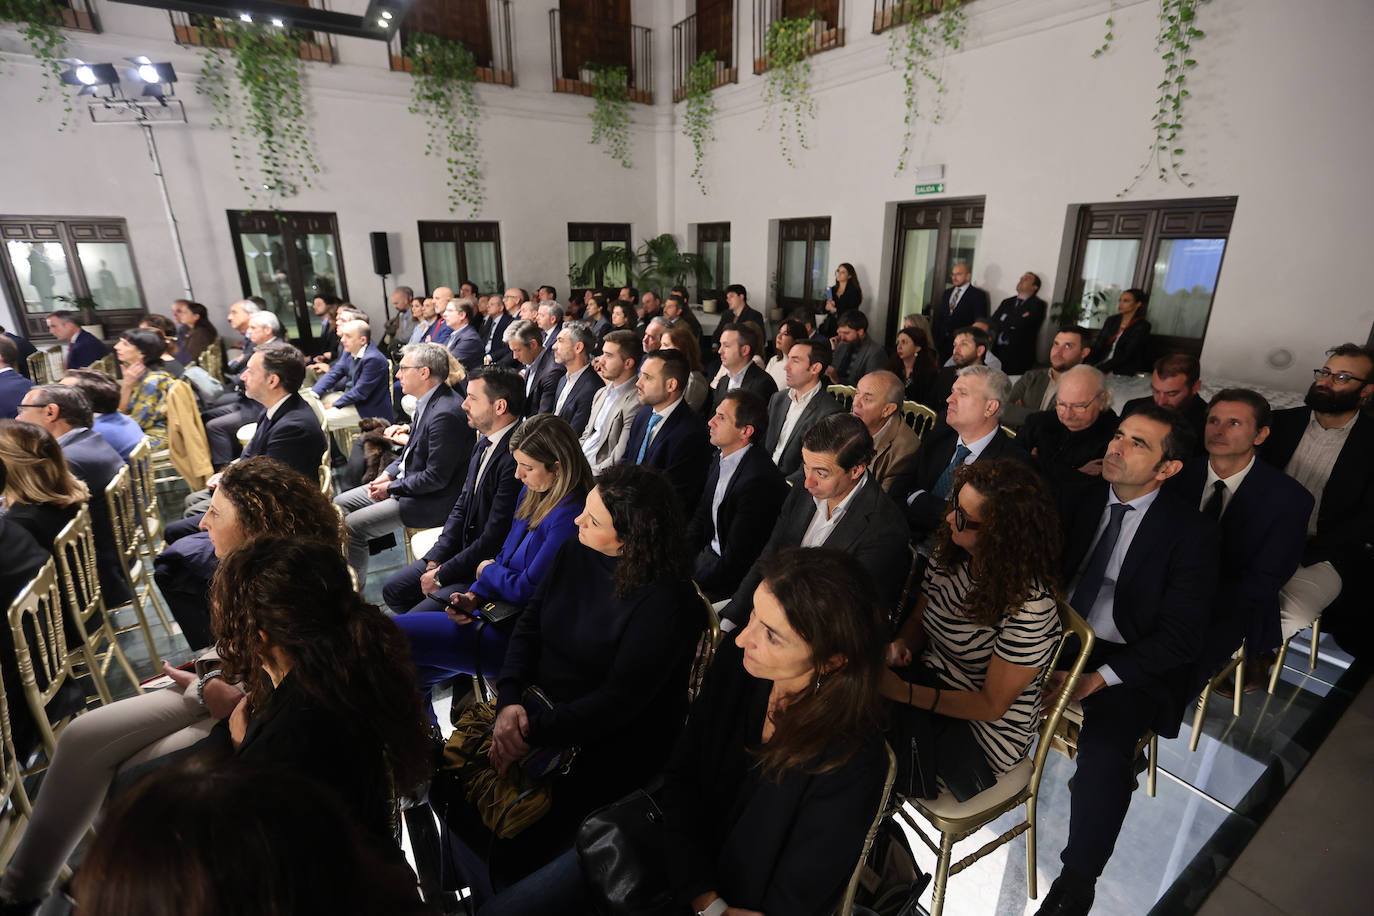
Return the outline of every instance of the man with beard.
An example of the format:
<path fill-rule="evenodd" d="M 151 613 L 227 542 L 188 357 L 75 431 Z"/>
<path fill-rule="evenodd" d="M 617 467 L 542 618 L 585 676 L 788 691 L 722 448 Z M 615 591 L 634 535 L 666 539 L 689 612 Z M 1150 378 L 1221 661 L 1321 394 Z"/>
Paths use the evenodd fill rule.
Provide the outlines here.
<path fill-rule="evenodd" d="M 1190 424 L 1195 436 L 1194 457 L 1205 454 L 1205 428 L 1209 405 L 1200 395 L 1200 362 L 1196 356 L 1185 354 L 1171 354 L 1159 358 L 1154 364 L 1151 379 L 1151 395 L 1127 401 L 1122 409 L 1122 417 L 1128 416 L 1145 405 L 1152 402 L 1164 409 L 1179 413 Z"/>
<path fill-rule="evenodd" d="M 1274 412 L 1270 437 L 1261 447 L 1260 456 L 1302 484 L 1317 502 L 1307 525 L 1308 538 L 1300 567 L 1280 593 L 1281 630 L 1284 640 L 1312 624 L 1319 615 L 1325 618 L 1328 631 L 1353 655 L 1366 648 L 1374 631 L 1367 609 L 1373 554 L 1368 545 L 1374 541 L 1374 423 L 1360 412 L 1374 390 L 1374 350 L 1347 342 L 1329 350 L 1325 366 L 1314 371 L 1315 379 L 1305 398 L 1305 406 Z"/>
<path fill-rule="evenodd" d="M 1014 428 L 1019 428 L 1032 413 L 1053 408 L 1059 379 L 1068 370 L 1082 363 L 1090 351 L 1091 331 L 1081 327 L 1068 326 L 1060 329 L 1055 335 L 1050 352 L 1050 367 L 1030 370 L 1019 377 L 1011 389 L 1010 402 L 1004 409 L 1003 422 Z"/>
<path fill-rule="evenodd" d="M 976 326 L 969 326 L 955 331 L 953 337 L 953 349 L 948 361 L 940 370 L 932 386 L 931 400 L 926 404 L 940 414 L 942 407 L 951 393 L 956 379 L 962 369 L 975 365 L 986 365 L 985 358 L 988 352 L 989 339 L 984 329 Z"/>

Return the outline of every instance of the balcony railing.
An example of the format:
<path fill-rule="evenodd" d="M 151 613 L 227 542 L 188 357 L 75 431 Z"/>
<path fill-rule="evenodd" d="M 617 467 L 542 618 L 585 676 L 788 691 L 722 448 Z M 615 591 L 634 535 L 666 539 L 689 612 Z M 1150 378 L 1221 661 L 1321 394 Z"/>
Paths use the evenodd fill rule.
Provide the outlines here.
<path fill-rule="evenodd" d="M 755 74 L 762 74 L 771 66 L 767 59 L 766 46 L 769 29 L 773 23 L 785 18 L 803 18 L 814 13 L 810 32 L 809 53 L 813 55 L 824 51 L 843 46 L 845 42 L 844 15 L 844 0 L 816 0 L 812 2 L 793 0 L 754 0 L 753 62 Z"/>
<path fill-rule="evenodd" d="M 872 34 L 879 34 L 889 29 L 904 25 L 912 20 L 925 16 L 937 14 L 944 10 L 945 0 L 874 0 L 874 8 Z"/>
<path fill-rule="evenodd" d="M 594 72 L 587 66 L 624 66 L 627 73 L 628 97 L 631 101 L 653 104 L 651 29 L 626 23 L 567 16 L 552 8 L 549 12 L 551 51 L 550 57 L 553 91 L 590 96 L 594 93 Z"/>
<path fill-rule="evenodd" d="M 176 11 L 169 11 L 176 44 L 199 47 L 232 47 L 235 42 L 218 28 L 220 20 L 230 18 L 187 13 Z M 291 34 L 300 41 L 300 57 L 305 60 L 333 63 L 337 58 L 337 51 L 330 34 L 303 30 L 291 29 Z"/>
<path fill-rule="evenodd" d="M 487 21 L 490 33 L 489 40 L 489 52 L 487 47 L 469 48 L 477 59 L 476 78 L 479 82 L 514 87 L 515 82 L 511 20 L 511 0 L 487 0 Z M 411 32 L 406 21 L 396 32 L 388 44 L 391 71 L 413 71 L 412 61 L 404 55 L 404 48 Z"/>
<path fill-rule="evenodd" d="M 728 83 L 738 83 L 737 46 L 734 27 L 736 0 L 718 0 L 673 26 L 673 99 L 676 103 L 686 98 L 686 76 L 693 64 L 703 53 L 715 50 L 713 89 Z"/>

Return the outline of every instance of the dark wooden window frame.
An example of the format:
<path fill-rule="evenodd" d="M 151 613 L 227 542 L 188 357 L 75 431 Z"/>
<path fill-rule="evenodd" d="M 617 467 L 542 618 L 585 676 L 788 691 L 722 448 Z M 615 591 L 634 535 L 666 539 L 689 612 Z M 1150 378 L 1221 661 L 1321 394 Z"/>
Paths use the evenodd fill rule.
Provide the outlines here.
<path fill-rule="evenodd" d="M 172 25 L 175 42 L 180 45 L 195 47 L 228 47 L 228 40 L 218 28 L 218 19 L 236 18 L 238 13 L 230 7 L 223 16 L 210 17 L 174 11 L 168 13 Z M 300 56 L 303 60 L 333 63 L 337 60 L 337 49 L 332 35 L 293 28 L 292 33 L 300 39 Z M 276 0 L 280 2 L 297 6 L 324 9 L 319 0 Z"/>
<path fill-rule="evenodd" d="M 897 208 L 894 234 L 892 268 L 888 300 L 891 304 L 887 316 L 885 340 L 894 340 L 901 321 L 901 308 L 902 266 L 904 262 L 905 232 L 915 229 L 938 229 L 935 257 L 935 266 L 930 299 L 921 304 L 921 312 L 929 314 L 947 285 L 947 262 L 949 257 L 950 235 L 953 229 L 982 228 L 986 197 L 972 197 L 903 202 Z"/>
<path fill-rule="evenodd" d="M 485 40 L 471 41 L 465 18 L 450 12 L 449 20 L 439 32 L 442 37 L 460 41 L 473 52 L 477 61 L 476 78 L 478 82 L 512 87 L 516 86 L 514 73 L 510 0 L 476 0 L 483 8 L 485 21 L 477 24 L 488 31 Z M 425 31 L 419 24 L 427 2 L 436 0 L 415 0 L 388 45 L 390 70 L 410 72 L 414 69 L 411 60 L 403 54 L 411 31 Z"/>
<path fill-rule="evenodd" d="M 827 286 L 818 291 L 811 288 L 811 279 L 814 272 L 815 242 L 820 241 L 830 242 L 831 216 L 785 219 L 779 220 L 776 303 L 787 313 L 798 307 L 810 307 L 818 312 L 825 301 Z M 785 262 L 784 258 L 785 246 L 787 241 L 805 241 L 807 245 L 804 265 L 803 294 L 801 298 L 783 296 L 784 285 L 782 273 Z"/>
<path fill-rule="evenodd" d="M 698 223 L 696 235 L 697 253 L 704 256 L 709 246 L 716 246 L 716 256 L 717 274 L 711 278 L 712 285 L 698 288 L 698 300 L 713 298 L 719 301 L 724 299 L 725 288 L 729 283 L 729 276 L 721 274 L 720 269 L 724 261 L 725 245 L 731 241 L 731 222 Z"/>
<path fill-rule="evenodd" d="M 631 223 L 599 223 L 579 222 L 567 224 L 567 234 L 568 242 L 593 242 L 595 251 L 600 251 L 603 244 L 608 241 L 623 241 L 627 248 L 631 246 Z M 592 289 L 605 289 L 604 272 L 598 270 Z"/>
<path fill-rule="evenodd" d="M 227 214 L 235 257 L 244 298 L 250 295 L 252 290 L 241 239 L 242 232 L 280 232 L 287 253 L 294 250 L 294 237 L 302 231 L 315 234 L 332 233 L 338 268 L 338 297 L 344 301 L 348 299 L 343 253 L 336 214 L 325 212 L 227 210 Z M 304 343 L 314 342 L 314 331 L 310 320 L 312 312 L 310 302 L 304 300 L 305 293 L 298 263 L 295 258 L 286 257 L 284 267 L 294 295 L 297 289 L 301 289 L 301 300 L 291 302 L 297 339 Z M 282 320 L 284 330 L 289 332 L 285 316 L 278 315 Z"/>
<path fill-rule="evenodd" d="M 697 0 L 694 12 L 675 24 L 672 29 L 673 73 L 673 99 L 675 103 L 684 100 L 686 96 L 685 76 L 700 54 L 715 49 L 718 66 L 712 89 L 731 83 L 738 83 L 738 39 L 735 24 L 738 0 Z"/>
<path fill-rule="evenodd" d="M 435 289 L 437 278 L 431 279 L 423 257 L 423 244 L 428 243 L 450 243 L 455 246 L 460 278 L 460 282 L 470 278 L 463 244 L 469 242 L 494 242 L 499 290 L 481 290 L 482 295 L 505 291 L 505 280 L 500 238 L 500 223 L 493 221 L 418 221 L 417 228 L 422 254 L 421 260 L 426 291 Z"/>
<path fill-rule="evenodd" d="M 814 10 L 821 25 L 812 35 L 809 54 L 813 55 L 845 45 L 845 7 L 844 0 L 754 0 L 753 55 L 753 72 L 757 75 L 764 73 L 769 67 L 766 52 L 766 41 L 771 23 L 784 18 L 802 18 Z"/>

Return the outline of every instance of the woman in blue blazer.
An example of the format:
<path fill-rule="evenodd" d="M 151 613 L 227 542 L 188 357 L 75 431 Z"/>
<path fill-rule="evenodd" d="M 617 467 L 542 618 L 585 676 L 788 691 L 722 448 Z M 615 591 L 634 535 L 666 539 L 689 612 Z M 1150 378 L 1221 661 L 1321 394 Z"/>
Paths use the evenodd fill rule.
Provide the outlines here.
<path fill-rule="evenodd" d="M 477 565 L 477 577 L 467 589 L 453 594 L 450 603 L 436 603 L 434 611 L 416 611 L 393 618 L 410 640 L 412 655 L 424 690 L 462 672 L 494 677 L 499 672 L 517 614 L 496 622 L 482 620 L 481 608 L 492 600 L 522 606 L 531 599 L 562 545 L 577 534 L 576 518 L 582 513 L 586 495 L 593 486 L 592 474 L 575 432 L 567 422 L 549 413 L 528 418 L 511 436 L 509 448 L 516 461 L 516 476 L 523 484 L 512 526 L 498 555 Z"/>

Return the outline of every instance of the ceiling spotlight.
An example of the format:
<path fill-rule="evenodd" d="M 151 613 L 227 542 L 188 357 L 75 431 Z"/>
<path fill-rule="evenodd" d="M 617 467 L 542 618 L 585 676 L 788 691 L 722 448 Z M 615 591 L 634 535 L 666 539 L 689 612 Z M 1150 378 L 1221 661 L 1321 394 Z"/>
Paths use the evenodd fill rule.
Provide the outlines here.
<path fill-rule="evenodd" d="M 94 71 L 89 65 L 83 65 L 76 68 L 75 74 L 78 81 L 85 85 L 94 85 L 96 82 Z"/>
<path fill-rule="evenodd" d="M 67 61 L 73 67 L 62 72 L 61 77 L 62 82 L 67 85 L 79 85 L 83 87 L 82 94 L 93 94 L 97 86 L 119 86 L 120 78 L 113 64 L 105 63 L 88 63 L 79 59 Z"/>
<path fill-rule="evenodd" d="M 271 24 L 275 27 L 282 28 L 284 27 L 284 21 L 279 18 L 275 18 L 271 20 Z"/>
<path fill-rule="evenodd" d="M 130 72 L 129 76 L 152 86 L 175 83 L 177 79 L 173 66 L 166 62 L 153 62 L 146 56 L 124 58 L 135 66 Z"/>
<path fill-rule="evenodd" d="M 381 13 L 381 18 L 385 20 L 389 20 L 393 18 L 392 12 L 388 10 L 383 10 Z"/>
<path fill-rule="evenodd" d="M 240 20 L 246 23 L 252 23 L 253 21 L 251 14 L 246 12 L 242 12 L 239 16 Z"/>
<path fill-rule="evenodd" d="M 384 29 L 389 28 L 389 23 L 388 19 L 384 17 L 377 20 L 378 26 Z"/>

